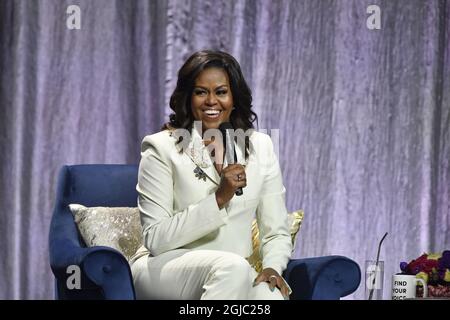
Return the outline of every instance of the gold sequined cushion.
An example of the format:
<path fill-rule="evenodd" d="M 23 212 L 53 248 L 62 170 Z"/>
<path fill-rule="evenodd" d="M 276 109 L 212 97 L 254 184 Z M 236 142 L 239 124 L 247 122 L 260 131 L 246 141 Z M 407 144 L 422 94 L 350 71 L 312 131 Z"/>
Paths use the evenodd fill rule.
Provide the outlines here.
<path fill-rule="evenodd" d="M 87 207 L 77 204 L 71 204 L 69 205 L 81 236 L 87 246 L 106 246 L 111 247 L 121 252 L 128 261 L 137 250 L 142 244 L 142 229 L 140 221 L 139 209 L 135 207 Z"/>
<path fill-rule="evenodd" d="M 259 231 L 256 219 L 254 219 L 252 225 L 252 242 L 253 250 L 252 255 L 248 259 L 251 266 L 259 273 L 262 271 L 262 260 L 260 254 L 260 246 Z M 304 214 L 303 210 L 298 210 L 288 214 L 288 224 L 289 224 L 292 243 L 294 248 L 295 243 L 303 218 Z"/>

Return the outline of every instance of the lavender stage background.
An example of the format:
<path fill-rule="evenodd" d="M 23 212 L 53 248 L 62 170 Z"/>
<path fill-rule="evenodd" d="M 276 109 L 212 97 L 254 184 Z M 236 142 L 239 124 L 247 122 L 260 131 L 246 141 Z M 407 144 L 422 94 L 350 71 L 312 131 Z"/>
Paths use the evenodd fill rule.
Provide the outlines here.
<path fill-rule="evenodd" d="M 303 208 L 307 215 L 293 256 L 304 257 L 337 254 L 345 255 L 357 261 L 363 269 L 365 259 L 375 259 L 378 242 L 385 231 L 389 233 L 380 256 L 385 262 L 385 298 L 390 298 L 390 276 L 398 270 L 399 262 L 417 257 L 424 251 L 439 251 L 450 248 L 450 129 L 450 1 L 393 0 L 285 1 L 174 0 L 160 1 L 59 0 L 27 1 L 0 0 L 0 299 L 53 299 L 53 280 L 48 261 L 47 237 L 55 195 L 57 172 L 63 164 L 96 163 L 138 163 L 141 138 L 146 134 L 156 132 L 169 114 L 167 102 L 175 83 L 177 69 L 193 51 L 205 48 L 218 48 L 228 51 L 240 61 L 254 95 L 254 106 L 260 118 L 259 128 L 280 128 L 280 159 L 287 190 L 287 205 L 290 210 Z M 75 3 L 81 7 L 81 30 L 67 30 L 66 25 L 66 7 Z M 366 7 L 375 3 L 381 7 L 381 30 L 368 30 Z M 365 285 L 363 281 L 358 291 L 347 299 L 363 299 Z"/>

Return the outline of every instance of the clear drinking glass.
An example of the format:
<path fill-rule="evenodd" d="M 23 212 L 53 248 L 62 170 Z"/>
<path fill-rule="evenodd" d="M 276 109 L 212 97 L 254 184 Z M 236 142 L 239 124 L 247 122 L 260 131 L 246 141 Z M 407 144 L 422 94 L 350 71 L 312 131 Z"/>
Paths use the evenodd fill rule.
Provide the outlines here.
<path fill-rule="evenodd" d="M 384 261 L 378 261 L 378 265 L 375 260 L 365 260 L 365 300 L 383 300 L 383 293 L 384 271 Z"/>

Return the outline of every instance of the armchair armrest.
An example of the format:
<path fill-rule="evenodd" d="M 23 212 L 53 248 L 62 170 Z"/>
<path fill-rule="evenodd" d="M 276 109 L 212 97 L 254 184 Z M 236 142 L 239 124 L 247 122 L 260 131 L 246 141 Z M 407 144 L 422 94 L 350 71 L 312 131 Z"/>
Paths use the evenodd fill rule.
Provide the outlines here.
<path fill-rule="evenodd" d="M 342 256 L 325 256 L 290 260 L 284 273 L 284 277 L 292 289 L 291 300 L 298 300 L 303 299 L 310 300 L 337 300 L 355 291 L 358 287 L 361 280 L 361 272 L 357 263 L 350 259 Z"/>
<path fill-rule="evenodd" d="M 82 247 L 78 238 L 76 226 L 68 207 L 66 205 L 53 215 L 49 236 L 50 265 L 57 282 L 57 297 L 61 299 L 135 299 L 135 295 L 130 268 L 128 263 L 124 256 L 116 250 L 108 247 L 97 246 L 95 247 Z M 79 266 L 81 273 L 81 289 L 69 289 L 66 284 L 68 276 L 72 275 L 67 273 L 67 268 L 72 265 Z"/>

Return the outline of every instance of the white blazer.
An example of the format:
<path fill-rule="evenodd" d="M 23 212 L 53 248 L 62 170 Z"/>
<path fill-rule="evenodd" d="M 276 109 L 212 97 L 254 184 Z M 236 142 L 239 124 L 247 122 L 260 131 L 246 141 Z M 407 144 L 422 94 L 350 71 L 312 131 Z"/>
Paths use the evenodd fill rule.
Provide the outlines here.
<path fill-rule="evenodd" d="M 254 131 L 250 137 L 250 154 L 246 162 L 242 150 L 235 146 L 238 162 L 245 165 L 247 184 L 241 196 L 234 196 L 224 208 L 219 209 L 214 195 L 220 182 L 220 177 L 216 170 L 200 135 L 197 130 L 193 128 L 188 147 L 181 153 L 181 144 L 176 144 L 176 137 L 171 131 L 167 130 L 145 137 L 142 142 L 137 189 L 139 195 L 138 202 L 143 230 L 144 248 L 140 249 L 132 262 L 149 251 L 154 256 L 176 248 L 223 250 L 238 254 L 245 258 L 250 256 L 252 252 L 251 225 L 256 213 L 257 222 L 260 231 L 261 249 L 263 268 L 271 267 L 281 275 L 291 255 L 292 247 L 287 218 L 287 210 L 285 204 L 285 190 L 277 157 L 274 151 L 272 141 L 268 135 Z M 196 176 L 199 167 L 205 173 Z"/>

